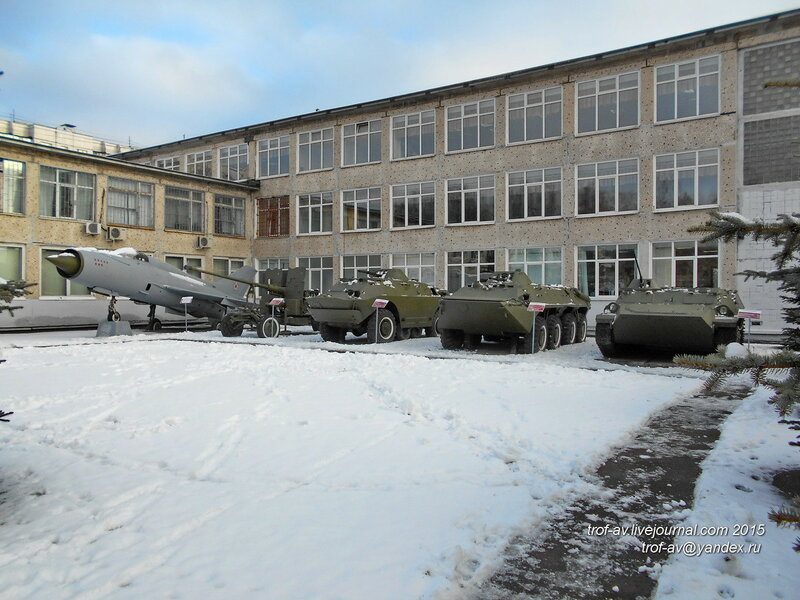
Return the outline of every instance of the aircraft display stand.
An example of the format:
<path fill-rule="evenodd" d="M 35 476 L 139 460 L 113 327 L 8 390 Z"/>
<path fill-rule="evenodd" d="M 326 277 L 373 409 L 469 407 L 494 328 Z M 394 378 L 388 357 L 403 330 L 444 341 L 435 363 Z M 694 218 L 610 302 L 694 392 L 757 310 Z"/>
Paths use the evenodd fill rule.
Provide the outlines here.
<path fill-rule="evenodd" d="M 105 321 L 99 323 L 97 330 L 96 337 L 107 337 L 123 335 L 132 336 L 132 329 L 129 321 Z"/>

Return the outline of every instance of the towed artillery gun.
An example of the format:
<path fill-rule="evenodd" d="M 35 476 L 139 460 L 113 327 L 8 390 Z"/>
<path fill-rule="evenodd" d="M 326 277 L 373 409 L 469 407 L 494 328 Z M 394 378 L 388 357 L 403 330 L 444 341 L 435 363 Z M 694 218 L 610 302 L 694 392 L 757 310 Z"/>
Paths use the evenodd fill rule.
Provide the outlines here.
<path fill-rule="evenodd" d="M 563 344 L 570 344 L 585 341 L 587 332 L 586 315 L 590 306 L 590 298 L 575 288 L 534 284 L 523 271 L 488 273 L 479 280 L 458 290 L 441 301 L 439 327 L 442 346 L 446 349 L 476 349 L 482 339 L 492 342 L 515 341 L 517 353 L 528 354 L 546 349 L 554 349 Z M 536 313 L 530 310 L 532 304 L 544 304 L 544 311 Z"/>
<path fill-rule="evenodd" d="M 223 337 L 240 337 L 245 327 L 254 329 L 259 337 L 277 337 L 281 331 L 281 327 L 310 325 L 316 330 L 316 323 L 308 313 L 307 299 L 317 295 L 318 290 L 305 290 L 306 269 L 302 267 L 286 269 L 268 269 L 262 273 L 268 283 L 257 283 L 192 267 L 187 265 L 186 269 L 193 272 L 202 273 L 241 283 L 264 291 L 258 302 L 251 302 L 228 311 L 218 324 Z"/>
<path fill-rule="evenodd" d="M 319 323 L 320 333 L 325 341 L 343 343 L 348 330 L 357 336 L 367 334 L 369 343 L 382 343 L 422 336 L 423 330 L 429 338 L 437 335 L 438 310 L 441 293 L 427 284 L 408 278 L 401 269 L 358 270 L 365 275 L 354 279 L 343 278 L 325 293 L 309 299 L 308 306 L 311 316 Z M 377 309 L 373 306 L 376 300 L 386 300 L 386 305 Z"/>

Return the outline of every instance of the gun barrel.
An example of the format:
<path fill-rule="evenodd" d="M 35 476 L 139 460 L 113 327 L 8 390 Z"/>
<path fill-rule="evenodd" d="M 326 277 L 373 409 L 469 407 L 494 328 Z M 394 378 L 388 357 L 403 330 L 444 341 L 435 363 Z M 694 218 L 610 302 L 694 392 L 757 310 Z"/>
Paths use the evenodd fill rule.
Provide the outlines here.
<path fill-rule="evenodd" d="M 224 275 L 188 265 L 185 266 L 185 270 L 209 275 L 226 279 L 262 289 L 266 290 L 274 295 L 278 295 L 283 296 L 285 293 L 285 288 L 278 286 L 267 284 L 262 284 L 257 282 L 249 281 L 227 275 Z"/>

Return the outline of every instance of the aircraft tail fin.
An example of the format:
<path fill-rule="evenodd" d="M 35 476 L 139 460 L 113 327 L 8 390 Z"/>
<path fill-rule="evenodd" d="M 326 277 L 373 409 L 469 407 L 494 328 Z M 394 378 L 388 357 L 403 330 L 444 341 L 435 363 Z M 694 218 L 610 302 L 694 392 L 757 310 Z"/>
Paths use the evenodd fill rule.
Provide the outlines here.
<path fill-rule="evenodd" d="M 219 290 L 229 296 L 241 299 L 244 299 L 250 286 L 228 279 L 219 278 L 214 282 L 214 286 Z M 231 272 L 229 276 L 234 278 L 250 282 L 255 281 L 256 269 L 250 266 L 244 266 Z"/>

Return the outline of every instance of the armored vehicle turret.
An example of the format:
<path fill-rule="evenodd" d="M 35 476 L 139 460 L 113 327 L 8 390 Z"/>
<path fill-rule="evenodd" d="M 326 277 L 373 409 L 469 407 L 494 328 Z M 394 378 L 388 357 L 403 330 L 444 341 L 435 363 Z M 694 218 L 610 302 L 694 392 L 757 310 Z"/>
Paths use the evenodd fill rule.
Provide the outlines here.
<path fill-rule="evenodd" d="M 445 349 L 476 348 L 483 338 L 488 341 L 516 340 L 516 352 L 523 353 L 537 352 L 546 348 L 555 349 L 561 345 L 585 341 L 587 328 L 586 315 L 590 306 L 590 299 L 575 288 L 534 284 L 524 272 L 518 270 L 511 272 L 495 272 L 483 275 L 480 280 L 460 289 L 441 301 L 439 325 L 441 343 Z M 531 304 L 543 304 L 543 311 L 536 313 L 528 309 Z"/>
<path fill-rule="evenodd" d="M 635 280 L 635 285 L 622 291 L 616 300 L 608 304 L 596 318 L 596 343 L 605 357 L 613 357 L 627 353 L 635 347 L 646 347 L 675 352 L 698 353 L 711 353 L 720 345 L 742 340 L 744 328 L 743 320 L 737 317 L 738 311 L 744 307 L 736 291 L 717 288 L 697 288 L 651 287 L 651 280 Z"/>
<path fill-rule="evenodd" d="M 367 334 L 369 343 L 383 343 L 420 336 L 424 332 L 429 336 L 435 336 L 437 332 L 438 307 L 441 294 L 429 285 L 408 278 L 401 269 L 378 269 L 357 272 L 363 275 L 353 279 L 343 278 L 328 291 L 307 301 L 310 315 L 319 323 L 319 330 L 323 340 L 343 343 L 348 330 L 357 336 Z M 376 300 L 387 300 L 385 306 L 377 308 L 373 306 Z"/>

